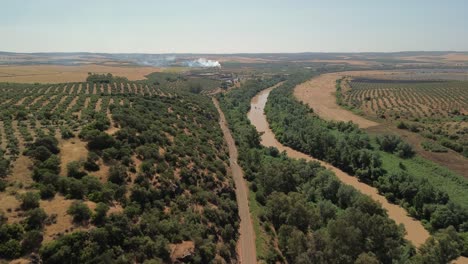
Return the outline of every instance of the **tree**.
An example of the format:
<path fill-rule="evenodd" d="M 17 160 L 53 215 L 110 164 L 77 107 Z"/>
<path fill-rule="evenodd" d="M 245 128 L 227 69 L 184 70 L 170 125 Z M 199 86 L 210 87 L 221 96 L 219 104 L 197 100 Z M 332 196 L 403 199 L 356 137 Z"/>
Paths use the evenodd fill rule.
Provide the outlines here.
<path fill-rule="evenodd" d="M 43 240 L 43 235 L 40 231 L 36 230 L 32 230 L 32 231 L 26 233 L 21 243 L 21 246 L 23 253 L 28 253 L 36 250 L 39 249 Z"/>
<path fill-rule="evenodd" d="M 86 172 L 82 171 L 80 162 L 76 161 L 73 161 L 67 164 L 67 175 L 68 177 L 72 177 L 78 179 L 80 179 L 86 175 Z"/>
<path fill-rule="evenodd" d="M 47 136 L 36 139 L 36 140 L 33 145 L 33 146 L 37 147 L 42 146 L 46 147 L 51 152 L 54 154 L 58 154 L 60 150 L 59 150 L 58 146 L 58 142 L 56 138 L 52 136 Z"/>
<path fill-rule="evenodd" d="M 119 164 L 119 165 L 112 166 L 109 171 L 108 180 L 109 181 L 116 184 L 122 184 L 126 183 L 127 176 L 127 168 L 124 166 Z"/>
<path fill-rule="evenodd" d="M 56 189 L 54 185 L 50 184 L 40 184 L 39 187 L 41 199 L 50 199 L 54 197 L 56 193 Z"/>
<path fill-rule="evenodd" d="M 379 264 L 380 262 L 373 253 L 361 253 L 355 261 L 354 264 Z"/>
<path fill-rule="evenodd" d="M 94 152 L 90 151 L 88 154 L 86 161 L 84 163 L 84 168 L 89 171 L 98 171 L 100 168 L 97 162 L 99 160 L 99 156 Z"/>
<path fill-rule="evenodd" d="M 95 225 L 99 226 L 104 224 L 106 220 L 106 216 L 109 209 L 109 208 L 110 207 L 103 203 L 98 203 L 96 207 L 95 212 L 92 217 L 92 221 Z"/>
<path fill-rule="evenodd" d="M 34 208 L 36 209 L 29 210 L 27 213 L 27 217 L 25 220 L 25 224 L 26 230 L 38 230 L 43 228 L 45 220 L 47 219 L 47 215 L 43 209 L 41 208 Z"/>
<path fill-rule="evenodd" d="M 61 130 L 61 136 L 63 139 L 67 139 L 75 137 L 74 133 L 68 128 L 66 127 L 62 127 Z"/>
<path fill-rule="evenodd" d="M 52 153 L 49 149 L 44 146 L 39 146 L 29 152 L 28 154 L 33 158 L 40 161 L 44 161 L 48 159 L 52 154 Z"/>
<path fill-rule="evenodd" d="M 404 142 L 400 142 L 397 146 L 395 150 L 395 154 L 402 158 L 409 158 L 413 156 L 414 156 L 415 153 L 412 147 L 408 143 Z"/>
<path fill-rule="evenodd" d="M 73 219 L 74 222 L 82 224 L 90 219 L 92 213 L 88 206 L 82 202 L 76 201 L 74 201 L 70 206 L 68 210 L 67 211 L 68 214 L 72 215 Z"/>
<path fill-rule="evenodd" d="M 0 257 L 8 259 L 12 259 L 17 258 L 21 255 L 21 246 L 19 241 L 17 240 L 11 239 L 6 242 L 1 244 L 0 245 Z"/>
<path fill-rule="evenodd" d="M 88 143 L 88 147 L 92 150 L 101 150 L 112 147 L 115 143 L 115 141 L 113 137 L 104 132 L 100 132 L 95 136 L 90 138 Z"/>
<path fill-rule="evenodd" d="M 21 208 L 24 210 L 28 210 L 33 209 L 39 207 L 39 204 L 40 196 L 38 193 L 34 192 L 28 192 L 24 194 L 23 194 L 20 199 L 21 199 Z"/>
<path fill-rule="evenodd" d="M 434 236 L 430 237 L 420 248 L 417 254 L 414 259 L 414 262 L 423 264 L 428 263 L 449 263 L 453 260 L 459 257 L 463 249 L 463 242 L 462 238 L 458 235 L 456 231 L 453 227 L 450 227 L 441 231 Z"/>

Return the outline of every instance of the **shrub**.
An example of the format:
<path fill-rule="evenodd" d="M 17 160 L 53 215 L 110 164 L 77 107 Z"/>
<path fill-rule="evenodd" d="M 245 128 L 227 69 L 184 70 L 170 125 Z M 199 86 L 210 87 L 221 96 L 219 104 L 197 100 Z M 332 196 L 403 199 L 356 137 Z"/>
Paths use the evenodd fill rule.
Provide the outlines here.
<path fill-rule="evenodd" d="M 43 235 L 40 231 L 36 230 L 32 230 L 32 231 L 26 233 L 21 243 L 21 246 L 23 253 L 27 253 L 38 250 L 39 249 L 43 240 Z"/>
<path fill-rule="evenodd" d="M 27 217 L 25 221 L 25 224 L 26 230 L 33 230 L 42 229 L 45 221 L 47 219 L 47 215 L 43 209 L 41 208 L 34 208 L 36 209 L 29 210 L 27 213 Z"/>
<path fill-rule="evenodd" d="M 81 169 L 81 165 L 80 163 L 76 161 L 73 161 L 67 164 L 67 176 L 75 178 L 80 179 L 86 175 L 86 172 L 82 171 Z"/>
<path fill-rule="evenodd" d="M 11 259 L 18 258 L 21 254 L 21 246 L 19 241 L 17 240 L 11 239 L 6 242 L 1 244 L 0 245 L 0 257 L 6 258 L 7 259 Z"/>
<path fill-rule="evenodd" d="M 116 184 L 122 184 L 126 183 L 127 173 L 127 169 L 125 166 L 121 165 L 115 165 L 117 166 L 112 166 L 109 171 L 108 180 L 109 181 Z"/>
<path fill-rule="evenodd" d="M 33 209 L 39 207 L 39 204 L 40 196 L 38 193 L 34 192 L 27 192 L 21 196 L 21 208 L 24 210 L 28 210 Z"/>
<path fill-rule="evenodd" d="M 407 158 L 412 157 L 415 153 L 412 147 L 407 143 L 402 141 L 402 142 L 399 143 L 395 149 L 394 153 L 400 157 L 403 158 Z"/>
<path fill-rule="evenodd" d="M 442 146 L 435 142 L 429 141 L 423 141 L 421 144 L 421 145 L 425 150 L 433 152 L 447 152 L 448 150 L 448 149 Z"/>
<path fill-rule="evenodd" d="M 95 212 L 92 217 L 92 220 L 93 224 L 97 225 L 101 225 L 105 223 L 106 219 L 107 211 L 108 213 L 109 208 L 106 204 L 102 203 L 98 203 L 96 207 Z"/>
<path fill-rule="evenodd" d="M 56 193 L 56 189 L 54 185 L 50 184 L 41 184 L 39 187 L 41 199 L 50 199 L 54 197 Z"/>
<path fill-rule="evenodd" d="M 72 203 L 67 211 L 67 213 L 71 215 L 73 217 L 73 221 L 76 223 L 82 223 L 87 222 L 90 218 L 92 213 L 88 206 L 82 202 L 80 202 L 76 201 Z"/>
<path fill-rule="evenodd" d="M 68 128 L 62 127 L 61 130 L 61 136 L 63 139 L 67 139 L 75 137 L 74 133 Z"/>

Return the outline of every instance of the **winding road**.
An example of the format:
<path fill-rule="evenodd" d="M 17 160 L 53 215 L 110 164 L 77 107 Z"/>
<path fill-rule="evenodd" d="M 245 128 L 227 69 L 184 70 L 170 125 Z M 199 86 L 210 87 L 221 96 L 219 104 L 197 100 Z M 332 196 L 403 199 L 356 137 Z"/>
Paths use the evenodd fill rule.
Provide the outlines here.
<path fill-rule="evenodd" d="M 289 157 L 319 162 L 325 167 L 333 171 L 340 180 L 344 183 L 352 186 L 362 193 L 367 195 L 380 203 L 387 211 L 390 218 L 394 220 L 398 224 L 402 224 L 405 228 L 407 233 L 404 237 L 411 242 L 417 247 L 424 243 L 430 235 L 420 222 L 410 217 L 404 209 L 397 205 L 389 203 L 385 197 L 379 194 L 377 189 L 358 181 L 358 179 L 349 175 L 337 168 L 325 162 L 316 159 L 310 156 L 292 149 L 283 145 L 277 141 L 274 134 L 269 127 L 264 111 L 267 100 L 270 93 L 275 87 L 271 87 L 261 92 L 254 97 L 251 102 L 251 109 L 248 114 L 248 118 L 262 136 L 261 137 L 261 143 L 266 147 L 275 147 L 280 151 L 285 151 Z"/>
<path fill-rule="evenodd" d="M 255 234 L 250 214 L 248 198 L 249 191 L 243 176 L 243 171 L 237 162 L 238 158 L 238 152 L 233 138 L 229 129 L 223 112 L 222 111 L 216 98 L 213 97 L 212 100 L 219 114 L 219 124 L 222 130 L 226 142 L 228 146 L 230 159 L 230 166 L 235 184 L 235 190 L 240 219 L 240 226 L 239 231 L 240 235 L 237 248 L 238 248 L 239 259 L 240 263 L 249 264 L 257 263 L 255 240 Z"/>

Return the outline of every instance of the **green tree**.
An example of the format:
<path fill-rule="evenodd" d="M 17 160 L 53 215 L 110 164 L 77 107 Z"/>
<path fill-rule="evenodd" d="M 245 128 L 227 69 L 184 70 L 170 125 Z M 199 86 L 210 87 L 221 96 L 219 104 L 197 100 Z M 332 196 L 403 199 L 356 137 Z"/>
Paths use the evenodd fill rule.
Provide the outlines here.
<path fill-rule="evenodd" d="M 29 210 L 27 213 L 27 217 L 25 220 L 25 224 L 26 230 L 39 230 L 43 228 L 45 220 L 47 219 L 47 215 L 43 209 L 41 208 L 34 208 L 36 209 Z"/>
<path fill-rule="evenodd" d="M 77 201 L 74 201 L 70 206 L 66 213 L 70 214 L 73 218 L 73 222 L 82 224 L 86 222 L 90 219 L 92 213 L 88 206 L 85 203 Z"/>
<path fill-rule="evenodd" d="M 21 202 L 21 208 L 24 210 L 28 210 L 33 209 L 39 207 L 39 205 L 40 195 L 36 192 L 28 192 L 20 196 Z"/>
<path fill-rule="evenodd" d="M 463 249 L 463 239 L 461 238 L 453 227 L 449 227 L 449 228 L 442 230 L 435 235 L 429 238 L 420 248 L 417 255 L 415 256 L 414 261 L 416 263 L 430 263 L 439 264 L 448 263 L 455 259 L 459 257 Z"/>
<path fill-rule="evenodd" d="M 95 213 L 93 214 L 92 219 L 93 224 L 94 224 L 98 226 L 103 225 L 106 221 L 107 211 L 108 213 L 109 208 L 110 207 L 103 203 L 98 203 L 95 209 Z"/>

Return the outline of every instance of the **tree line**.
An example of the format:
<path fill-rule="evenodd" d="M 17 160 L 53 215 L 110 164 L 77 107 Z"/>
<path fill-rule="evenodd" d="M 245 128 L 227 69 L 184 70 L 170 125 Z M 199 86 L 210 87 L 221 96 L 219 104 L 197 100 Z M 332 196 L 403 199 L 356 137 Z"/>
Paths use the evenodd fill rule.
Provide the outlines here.
<path fill-rule="evenodd" d="M 374 186 L 391 201 L 403 205 L 411 215 L 426 222 L 426 226 L 430 231 L 435 232 L 452 227 L 461 236 L 467 238 L 468 224 L 468 212 L 465 206 L 452 201 L 447 193 L 439 190 L 428 181 L 418 178 L 403 170 L 397 173 L 387 173 L 382 166 L 383 161 L 377 150 L 388 152 L 403 158 L 410 158 L 414 153 L 410 146 L 397 136 L 385 135 L 373 139 L 353 123 L 326 121 L 320 118 L 307 106 L 295 100 L 292 93 L 295 86 L 311 76 L 297 75 L 290 77 L 289 81 L 271 92 L 265 110 L 271 127 L 279 141 L 284 144 L 314 157 L 328 162 L 348 173 L 357 177 L 362 181 Z M 457 247 L 458 253 L 468 254 L 468 243 L 466 240 Z"/>

